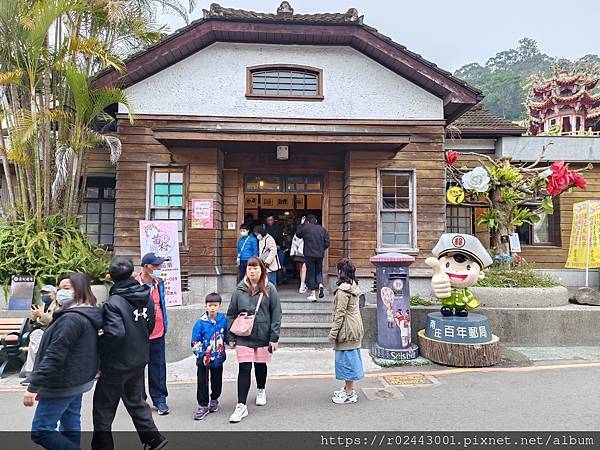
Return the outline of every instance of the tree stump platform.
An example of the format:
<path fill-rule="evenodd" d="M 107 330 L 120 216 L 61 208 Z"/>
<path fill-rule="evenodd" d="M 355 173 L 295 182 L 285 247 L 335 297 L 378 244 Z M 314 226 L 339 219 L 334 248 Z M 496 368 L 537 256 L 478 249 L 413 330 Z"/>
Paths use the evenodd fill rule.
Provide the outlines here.
<path fill-rule="evenodd" d="M 500 358 L 500 354 L 499 339 L 496 335 L 492 335 L 491 341 L 486 343 L 457 343 L 440 341 L 429 337 L 425 335 L 425 330 L 418 331 L 419 345 L 422 356 L 434 362 L 448 366 L 463 367 L 482 367 L 491 366 L 497 363 Z"/>

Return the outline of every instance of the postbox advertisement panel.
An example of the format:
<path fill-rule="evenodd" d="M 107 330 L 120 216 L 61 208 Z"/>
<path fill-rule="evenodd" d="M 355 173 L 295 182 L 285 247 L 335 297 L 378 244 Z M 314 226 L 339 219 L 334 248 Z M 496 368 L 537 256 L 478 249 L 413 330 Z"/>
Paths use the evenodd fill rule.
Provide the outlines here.
<path fill-rule="evenodd" d="M 393 268 L 383 268 L 381 275 L 381 279 L 378 280 L 378 306 L 377 310 L 378 330 L 378 342 L 380 346 L 390 349 L 406 349 L 411 347 L 411 317 L 406 274 L 395 272 Z"/>

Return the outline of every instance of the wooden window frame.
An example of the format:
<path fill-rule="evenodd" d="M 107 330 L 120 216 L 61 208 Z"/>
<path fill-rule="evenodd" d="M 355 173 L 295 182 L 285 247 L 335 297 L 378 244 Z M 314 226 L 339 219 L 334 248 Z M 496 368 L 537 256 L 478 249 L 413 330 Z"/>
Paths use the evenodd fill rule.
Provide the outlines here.
<path fill-rule="evenodd" d="M 377 253 L 396 251 L 401 251 L 407 253 L 419 253 L 417 241 L 417 201 L 416 194 L 417 190 L 416 169 L 386 169 L 377 169 Z M 382 191 L 382 176 L 388 174 L 409 175 L 409 208 L 393 209 L 384 209 L 382 201 L 383 200 Z M 410 241 L 408 246 L 403 246 L 387 244 L 383 244 L 383 229 L 381 217 L 383 212 L 407 212 L 411 214 L 411 218 L 409 222 L 410 228 L 409 233 Z"/>
<path fill-rule="evenodd" d="M 309 173 L 304 175 L 292 172 L 293 173 L 285 173 L 280 172 L 276 173 L 264 173 L 260 174 L 256 173 L 244 173 L 243 178 L 243 184 L 242 186 L 244 193 L 257 194 L 283 194 L 287 193 L 294 194 L 321 194 L 325 192 L 325 181 L 323 175 Z M 256 190 L 246 189 L 248 177 L 259 177 L 262 176 L 270 176 L 279 177 L 281 180 L 281 189 L 277 190 L 269 189 Z M 288 178 L 295 177 L 313 178 L 318 179 L 321 185 L 321 190 L 287 190 Z"/>
<path fill-rule="evenodd" d="M 81 212 L 82 220 L 81 225 L 84 225 L 85 220 L 85 230 L 81 230 L 88 236 L 87 229 L 87 204 L 94 203 L 99 205 L 98 212 L 98 232 L 97 234 L 98 238 L 96 244 L 104 247 L 110 250 L 114 249 L 114 240 L 116 209 L 116 174 L 88 174 L 86 177 L 86 191 L 83 198 L 82 207 L 85 207 L 85 211 Z M 112 244 L 105 244 L 101 243 L 101 236 L 108 233 L 101 233 L 103 225 L 109 225 L 102 223 L 102 206 L 105 204 L 113 204 L 113 220 L 112 225 L 113 229 L 112 234 Z M 90 183 L 92 187 L 97 187 L 102 188 L 102 196 L 97 198 L 87 198 L 87 187 L 90 187 Z M 104 195 L 104 188 L 113 188 L 115 195 L 113 198 L 106 198 Z M 91 184 L 90 180 L 95 180 Z M 97 186 L 94 184 L 100 184 Z"/>
<path fill-rule="evenodd" d="M 309 66 L 289 64 L 269 64 L 265 65 L 247 66 L 246 87 L 246 98 L 257 100 L 274 100 L 297 101 L 321 101 L 324 99 L 323 90 L 323 71 L 319 68 Z M 261 94 L 253 93 L 252 89 L 253 73 L 259 71 L 264 71 L 267 70 L 281 70 L 302 71 L 316 75 L 317 79 L 317 95 L 311 96 L 276 95 L 270 94 Z"/>
<path fill-rule="evenodd" d="M 560 221 L 560 201 L 558 198 L 554 200 L 554 209 L 553 214 L 547 215 L 548 219 L 548 227 L 549 241 L 536 243 L 533 242 L 533 225 L 529 224 L 525 224 L 529 229 L 529 242 L 521 242 L 521 246 L 534 247 L 554 247 L 561 248 Z M 534 204 L 529 204 L 526 206 L 539 206 Z M 518 233 L 518 229 L 514 231 Z"/>
<path fill-rule="evenodd" d="M 180 209 L 183 211 L 182 222 L 182 241 L 178 243 L 184 251 L 187 250 L 187 234 L 188 226 L 187 222 L 188 210 L 188 194 L 187 190 L 188 184 L 187 182 L 189 178 L 188 169 L 187 165 L 148 165 L 147 172 L 148 172 L 147 181 L 147 195 L 146 220 L 152 220 L 152 210 L 165 210 Z M 155 174 L 160 172 L 165 173 L 178 172 L 183 174 L 182 191 L 182 207 L 162 206 L 154 206 L 154 186 Z"/>
<path fill-rule="evenodd" d="M 470 214 L 470 230 L 464 234 L 475 234 L 474 208 L 468 204 L 459 204 L 455 205 L 450 203 L 446 203 L 446 233 L 457 233 L 457 231 L 451 230 L 448 230 L 449 226 L 448 219 L 449 219 L 448 214 L 448 209 L 455 208 L 464 208 L 469 210 Z M 464 218 L 459 216 L 458 219 Z"/>

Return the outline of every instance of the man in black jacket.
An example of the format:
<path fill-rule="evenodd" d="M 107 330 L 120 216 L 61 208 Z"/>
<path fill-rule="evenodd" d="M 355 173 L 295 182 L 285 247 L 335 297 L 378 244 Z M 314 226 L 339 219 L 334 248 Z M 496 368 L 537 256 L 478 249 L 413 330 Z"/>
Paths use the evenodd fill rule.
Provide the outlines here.
<path fill-rule="evenodd" d="M 120 400 L 122 400 L 133 422 L 145 449 L 159 449 L 164 447 L 168 441 L 159 433 L 153 420 L 150 408 L 143 398 L 145 393 L 144 370 L 149 360 L 149 335 L 154 327 L 154 305 L 147 285 L 141 285 L 131 278 L 134 267 L 130 259 L 117 257 L 112 262 L 109 272 L 113 282 L 108 301 L 104 304 L 103 311 L 104 320 L 103 333 L 100 339 L 100 366 L 101 374 L 94 393 L 93 412 L 94 434 L 92 442 L 92 449 L 113 449 L 114 445 L 111 432 L 112 423 Z"/>
<path fill-rule="evenodd" d="M 307 271 L 306 282 L 307 286 L 310 291 L 310 296 L 306 299 L 313 302 L 317 301 L 316 294 L 316 290 L 319 289 L 319 298 L 324 298 L 324 292 L 322 266 L 324 255 L 330 244 L 330 237 L 328 231 L 323 227 L 317 223 L 316 216 L 311 214 L 306 217 L 303 217 L 301 222 L 296 231 L 296 236 L 304 240 L 304 244 L 303 253 L 305 258 Z"/>

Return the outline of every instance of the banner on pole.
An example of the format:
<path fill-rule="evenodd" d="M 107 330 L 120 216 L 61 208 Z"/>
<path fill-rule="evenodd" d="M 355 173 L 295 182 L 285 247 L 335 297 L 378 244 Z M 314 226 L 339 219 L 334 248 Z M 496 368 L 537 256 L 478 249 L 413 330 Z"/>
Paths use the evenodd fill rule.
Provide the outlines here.
<path fill-rule="evenodd" d="M 179 248 L 178 225 L 176 221 L 140 221 L 140 240 L 141 256 L 151 252 L 166 260 L 161 267 L 160 275 L 165 283 L 165 300 L 166 306 L 176 306 L 182 304 L 181 283 L 181 273 Z"/>
<path fill-rule="evenodd" d="M 600 200 L 587 200 L 589 201 L 580 202 L 573 205 L 573 220 L 570 239 L 569 254 L 565 267 L 581 269 L 590 268 L 596 268 L 600 267 Z"/>

